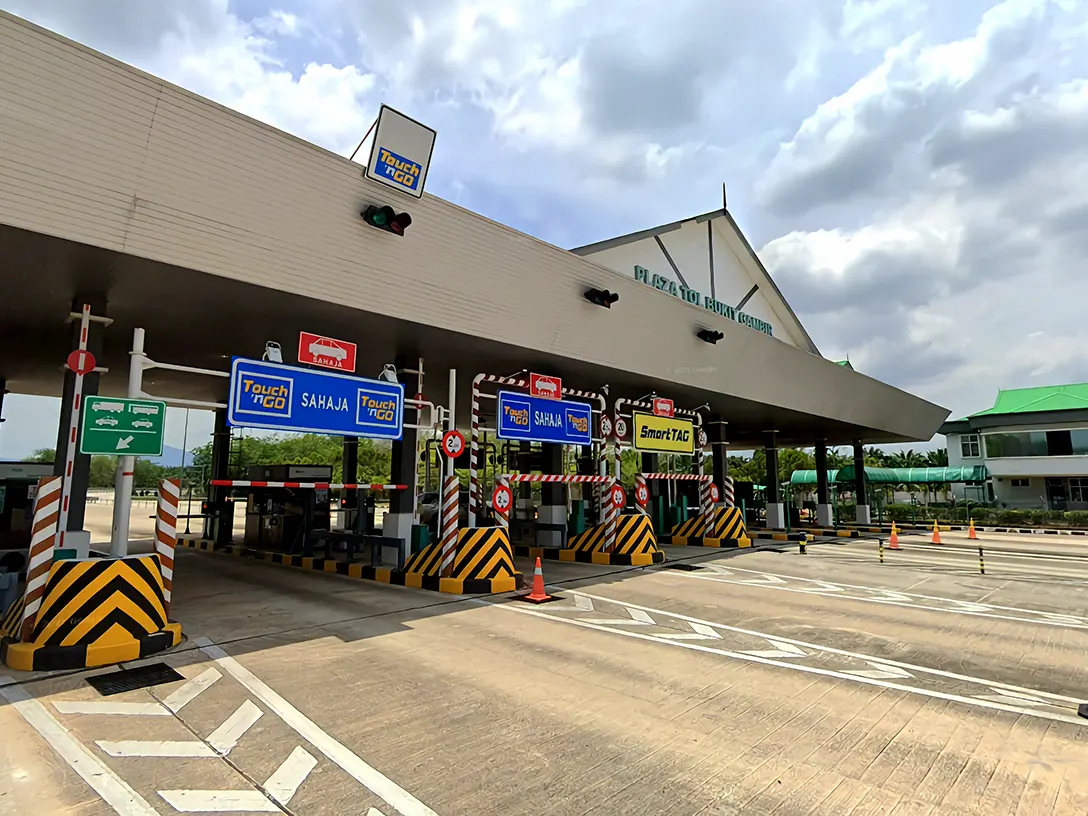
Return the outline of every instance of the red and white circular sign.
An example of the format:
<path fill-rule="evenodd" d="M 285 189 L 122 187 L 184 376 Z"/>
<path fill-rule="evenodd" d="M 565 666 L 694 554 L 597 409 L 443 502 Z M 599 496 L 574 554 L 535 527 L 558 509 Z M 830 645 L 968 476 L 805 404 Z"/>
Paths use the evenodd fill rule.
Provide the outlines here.
<path fill-rule="evenodd" d="M 66 361 L 68 368 L 78 375 L 85 375 L 90 373 L 96 368 L 96 360 L 94 356 L 91 352 L 84 350 L 75 350 L 69 354 Z"/>
<path fill-rule="evenodd" d="M 614 507 L 621 510 L 626 504 L 626 494 L 624 489 L 622 486 L 617 484 L 612 487 L 611 492 L 611 500 Z"/>
<path fill-rule="evenodd" d="M 499 485 L 495 487 L 492 498 L 492 506 L 495 511 L 504 515 L 508 513 L 512 505 L 513 501 L 512 491 L 506 485 Z"/>
<path fill-rule="evenodd" d="M 611 436 L 612 430 L 612 423 L 610 417 L 603 413 L 600 418 L 600 430 L 602 438 L 607 439 Z"/>
<path fill-rule="evenodd" d="M 465 439 L 459 431 L 453 430 L 445 433 L 442 438 L 441 445 L 444 454 L 451 459 L 456 458 L 464 452 L 465 448 Z"/>
<path fill-rule="evenodd" d="M 713 503 L 718 503 L 720 500 L 720 493 L 718 485 L 712 483 L 710 489 L 710 498 Z"/>
<path fill-rule="evenodd" d="M 627 427 L 626 420 L 622 417 L 618 417 L 615 422 L 615 433 L 618 438 L 624 438 L 627 434 Z"/>
<path fill-rule="evenodd" d="M 707 436 L 705 431 L 701 427 L 698 431 L 698 443 L 700 448 L 706 447 L 707 442 Z"/>
<path fill-rule="evenodd" d="M 636 487 L 636 502 L 641 506 L 645 506 L 648 504 L 649 496 L 648 488 L 645 484 L 641 484 Z"/>

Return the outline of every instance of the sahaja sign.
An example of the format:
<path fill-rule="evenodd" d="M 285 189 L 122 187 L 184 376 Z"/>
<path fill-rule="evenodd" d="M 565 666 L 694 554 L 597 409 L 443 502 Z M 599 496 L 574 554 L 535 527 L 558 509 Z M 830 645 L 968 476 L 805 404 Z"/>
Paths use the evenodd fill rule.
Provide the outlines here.
<path fill-rule="evenodd" d="M 771 324 L 740 311 L 731 306 L 676 282 L 664 276 L 651 273 L 644 267 L 637 265 L 633 268 L 635 280 L 641 282 L 668 293 L 693 305 L 698 306 L 773 337 L 773 330 Z"/>

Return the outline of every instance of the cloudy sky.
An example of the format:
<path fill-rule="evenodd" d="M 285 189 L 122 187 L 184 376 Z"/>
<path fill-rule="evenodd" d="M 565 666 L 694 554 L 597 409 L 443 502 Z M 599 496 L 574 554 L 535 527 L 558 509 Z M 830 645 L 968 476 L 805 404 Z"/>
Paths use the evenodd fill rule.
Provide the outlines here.
<path fill-rule="evenodd" d="M 428 191 L 561 246 L 575 246 L 716 208 L 726 181 L 731 210 L 826 357 L 849 358 L 859 370 L 948 407 L 958 416 L 990 406 L 997 389 L 1085 380 L 1088 228 L 1088 2 L 1068 0 L 672 0 L 146 0 L 0 0 L 1 7 L 334 151 L 349 155 L 384 100 L 434 126 L 439 133 Z M 11 457 L 48 444 L 55 434 L 40 403 L 9 398 L 0 454 Z M 168 443 L 181 445 L 181 423 L 172 419 Z M 199 437 L 211 427 L 203 418 L 192 425 Z"/>

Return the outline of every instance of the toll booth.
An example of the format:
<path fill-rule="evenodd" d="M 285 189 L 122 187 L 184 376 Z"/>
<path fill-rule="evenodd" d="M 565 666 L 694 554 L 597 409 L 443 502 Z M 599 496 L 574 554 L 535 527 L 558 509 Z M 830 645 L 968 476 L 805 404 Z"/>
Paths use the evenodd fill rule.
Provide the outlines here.
<path fill-rule="evenodd" d="M 31 538 L 34 502 L 39 479 L 53 475 L 54 464 L 48 463 L 2 462 L 0 466 L 0 572 L 21 573 L 25 571 Z"/>
<path fill-rule="evenodd" d="M 326 483 L 332 481 L 332 466 L 296 465 L 282 464 L 265 466 L 253 466 L 249 468 L 245 520 L 244 545 L 251 548 L 279 552 L 294 552 L 303 550 L 312 531 L 327 531 L 331 529 L 332 514 L 329 488 L 299 488 L 261 485 L 262 482 L 309 482 Z"/>

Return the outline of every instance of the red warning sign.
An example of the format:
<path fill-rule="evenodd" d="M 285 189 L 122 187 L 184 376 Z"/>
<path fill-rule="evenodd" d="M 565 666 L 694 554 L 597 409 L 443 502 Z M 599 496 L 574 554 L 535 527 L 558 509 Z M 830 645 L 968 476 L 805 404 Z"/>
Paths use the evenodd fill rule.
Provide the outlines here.
<path fill-rule="evenodd" d="M 613 505 L 616 509 L 622 509 L 626 503 L 626 494 L 624 488 L 618 484 L 613 486 L 611 493 L 611 498 Z"/>
<path fill-rule="evenodd" d="M 441 445 L 444 454 L 450 458 L 455 459 L 461 455 L 465 449 L 465 440 L 462 434 L 456 430 L 452 430 L 445 433 L 442 438 Z"/>
<path fill-rule="evenodd" d="M 300 364 L 317 366 L 352 373 L 356 371 L 356 356 L 357 348 L 356 344 L 306 332 L 300 332 L 298 358 Z"/>
<path fill-rule="evenodd" d="M 75 350 L 69 354 L 66 361 L 68 368 L 78 375 L 85 375 L 91 373 L 96 367 L 96 360 L 94 356 L 91 352 L 84 350 Z"/>

